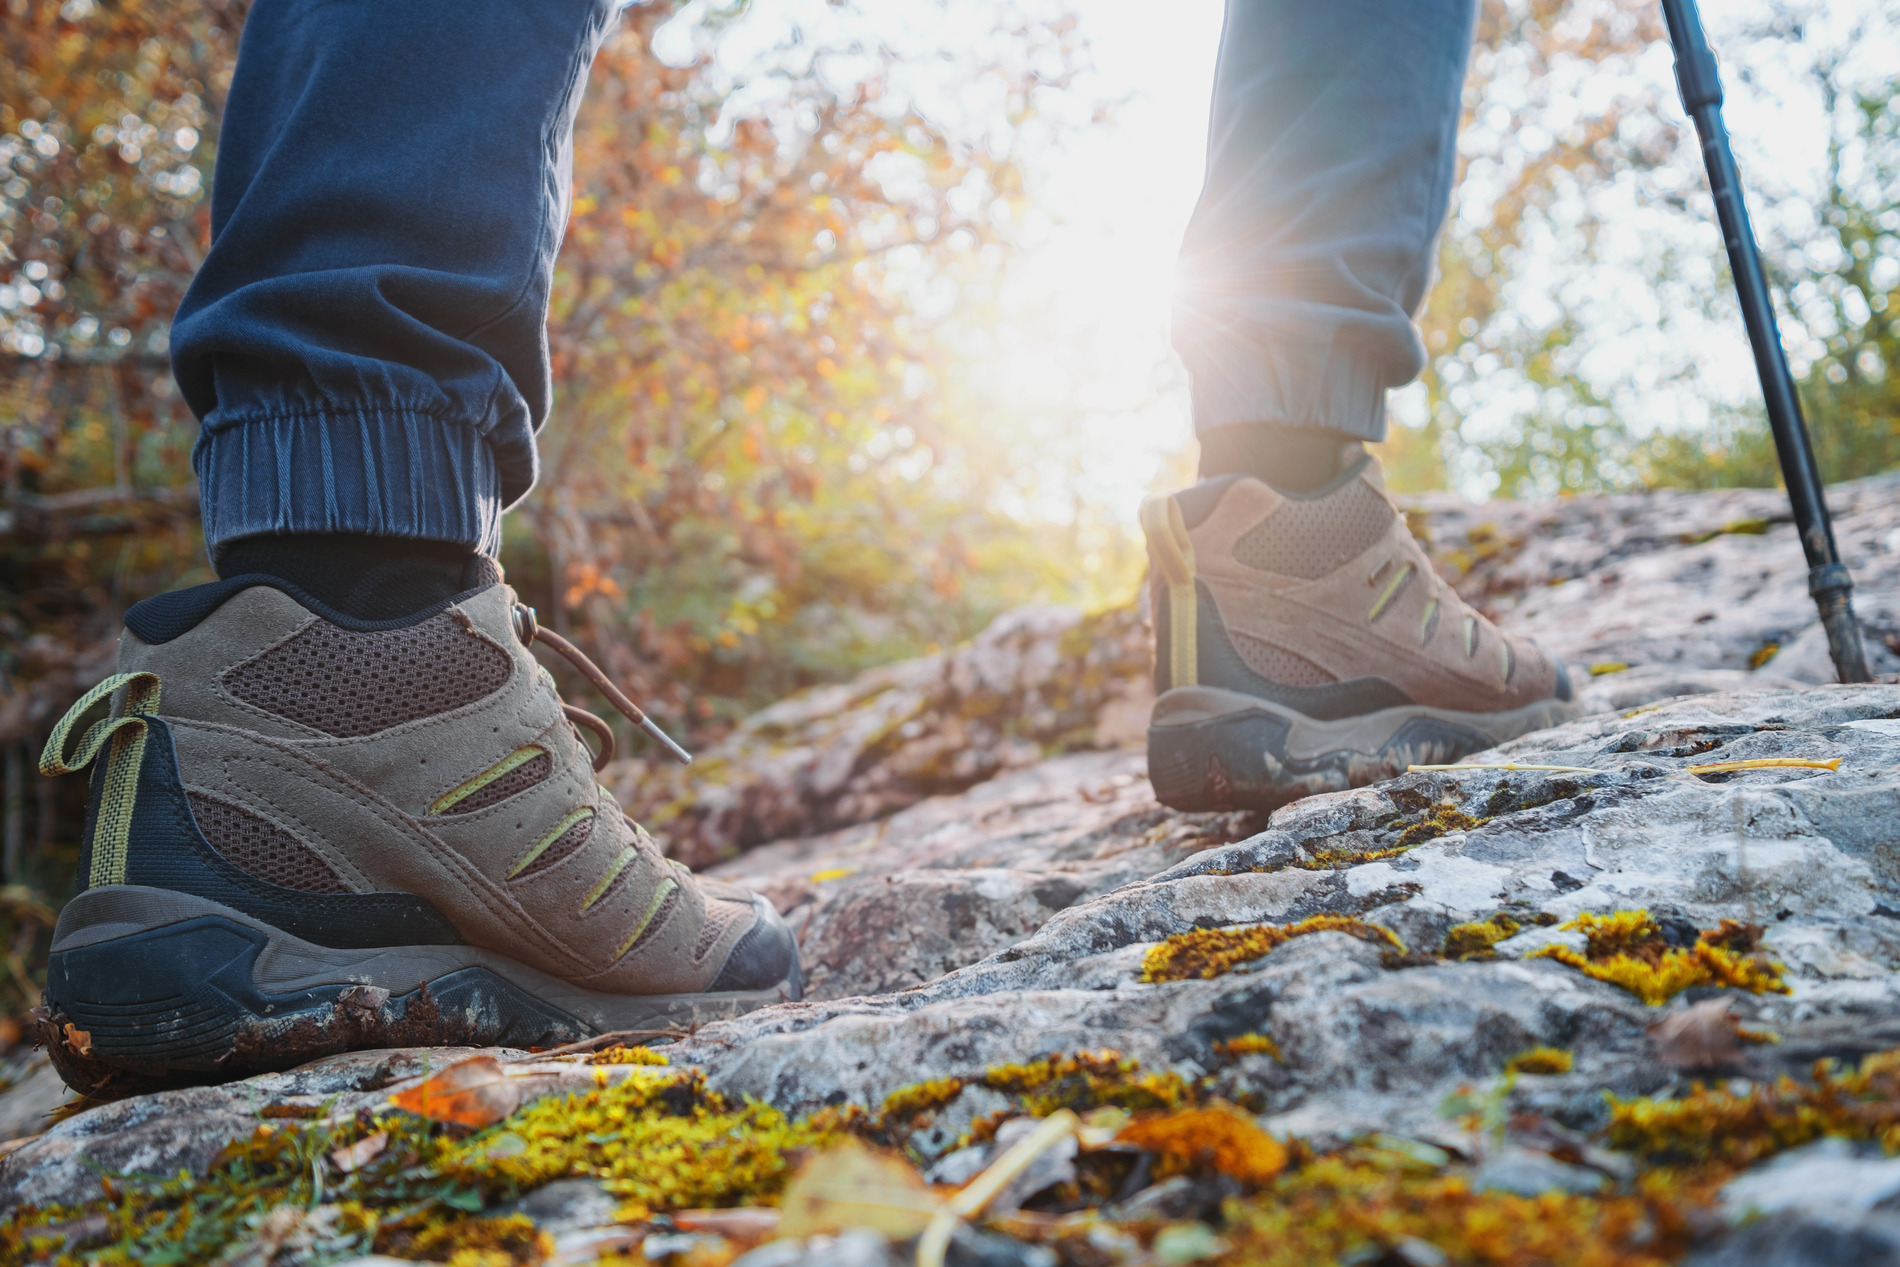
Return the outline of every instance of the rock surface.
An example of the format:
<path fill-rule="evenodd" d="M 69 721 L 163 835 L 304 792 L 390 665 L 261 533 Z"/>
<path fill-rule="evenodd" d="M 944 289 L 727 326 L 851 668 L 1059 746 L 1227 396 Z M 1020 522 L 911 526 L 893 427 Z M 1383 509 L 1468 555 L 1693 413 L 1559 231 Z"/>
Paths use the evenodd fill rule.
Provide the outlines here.
<path fill-rule="evenodd" d="M 1426 504 L 1416 519 L 1449 574 L 1507 624 L 1533 633 L 1578 670 L 1594 714 L 1470 761 L 1570 768 L 1428 771 L 1287 806 L 1270 817 L 1177 814 L 1153 802 L 1139 751 L 1147 637 L 1133 609 L 1088 619 L 1049 608 L 1013 614 L 968 647 L 802 696 L 759 715 L 695 767 L 697 786 L 623 762 L 616 786 L 657 817 L 675 852 L 760 887 L 798 927 L 812 984 L 809 999 L 699 1030 L 668 1049 L 673 1062 L 703 1067 L 712 1086 L 798 1113 L 847 1102 L 874 1107 L 898 1087 L 1052 1054 L 1112 1047 L 1152 1068 L 1215 1076 L 1224 1095 L 1256 1105 L 1270 1131 L 1325 1146 L 1378 1130 L 1481 1158 L 1500 1189 L 1592 1189 L 1622 1162 L 1598 1150 L 1580 1162 L 1518 1139 L 1491 1154 L 1439 1107 L 1472 1086 L 1582 1139 L 1603 1123 L 1603 1093 L 1663 1093 L 1711 1071 L 1678 1067 L 1656 1024 L 1720 993 L 1742 1024 L 1782 1038 L 1734 1051 L 1718 1075 L 1754 1081 L 1900 1045 L 1900 687 L 1822 685 L 1798 545 L 1782 523 L 1772 493 L 1573 498 L 1548 506 Z M 105 1171 L 198 1169 L 272 1104 L 366 1108 L 466 1052 L 360 1053 L 245 1082 L 141 1097 L 80 1112 L 0 1161 L 0 1204 L 84 1199 Z M 1786 966 L 1789 994 L 1692 990 L 1659 1007 L 1532 951 L 1578 937 L 1536 922 L 1639 907 L 1683 928 L 1731 919 L 1764 926 L 1763 950 Z M 1839 524 L 1870 646 L 1891 671 L 1900 627 L 1900 478 L 1836 489 Z M 1142 957 L 1157 940 L 1202 927 L 1290 923 L 1316 915 L 1353 916 L 1393 930 L 1412 955 L 1333 930 L 1300 937 L 1226 975 L 1144 984 Z M 1746 1234 L 1792 1245 L 1885 1242 L 1887 1173 L 1865 1158 L 1817 1153 L 1778 1164 L 1853 1169 L 1882 1198 L 1848 1209 L 1794 1201 Z M 1505 914 L 1522 927 L 1481 961 L 1434 958 L 1451 926 Z M 974 1086 L 918 1129 L 913 1147 L 936 1157 L 993 1104 Z M 1506 1060 L 1538 1045 L 1574 1052 L 1571 1071 L 1499 1080 Z M 546 1091 L 592 1083 L 593 1070 L 505 1052 Z M 1837 769 L 1781 767 L 1695 775 L 1693 763 L 1786 758 L 1841 761 Z M 0 1099 L 0 1125 L 24 1135 L 44 1109 L 6 1116 L 43 1078 L 32 1074 Z M 1247 1033 L 1271 1036 L 1280 1055 L 1224 1056 L 1215 1045 Z M 1711 1262 L 1748 1261 L 1734 1239 L 1710 1246 Z"/>
<path fill-rule="evenodd" d="M 849 684 L 811 690 L 754 715 L 689 768 L 628 759 L 610 767 L 608 785 L 684 861 L 703 867 L 760 845 L 873 821 L 932 796 L 955 793 L 1000 774 L 1034 766 L 1052 751 L 1116 748 L 1141 741 L 1151 694 L 1147 621 L 1138 604 L 1089 617 L 1061 608 L 1027 608 L 1002 617 L 967 647 L 867 672 Z M 1593 710 L 1625 709 L 1677 694 L 1834 681 L 1825 642 L 1806 589 L 1806 567 L 1783 495 L 1773 490 L 1662 492 L 1474 505 L 1440 494 L 1407 502 L 1408 519 L 1445 577 L 1471 602 L 1567 662 Z M 1875 672 L 1900 673 L 1900 472 L 1831 488 L 1837 539 L 1856 580 L 1856 605 Z"/>

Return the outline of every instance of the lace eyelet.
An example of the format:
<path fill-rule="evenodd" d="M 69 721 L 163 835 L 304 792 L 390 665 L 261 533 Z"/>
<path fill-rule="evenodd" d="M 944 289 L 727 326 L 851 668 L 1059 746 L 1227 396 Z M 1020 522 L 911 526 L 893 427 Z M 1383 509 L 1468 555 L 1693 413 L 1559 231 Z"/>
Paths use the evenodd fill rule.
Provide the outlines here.
<path fill-rule="evenodd" d="M 525 646 L 532 645 L 538 632 L 537 610 L 531 606 L 517 602 L 512 609 L 513 630 L 518 640 Z"/>

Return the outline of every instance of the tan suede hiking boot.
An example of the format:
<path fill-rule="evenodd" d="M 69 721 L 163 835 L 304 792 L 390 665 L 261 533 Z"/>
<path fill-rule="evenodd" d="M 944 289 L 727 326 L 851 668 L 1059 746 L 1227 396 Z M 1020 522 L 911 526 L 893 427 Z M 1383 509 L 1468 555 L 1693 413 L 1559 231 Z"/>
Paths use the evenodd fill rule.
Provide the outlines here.
<path fill-rule="evenodd" d="M 1371 783 L 1417 764 L 1445 763 L 1579 715 L 1566 672 L 1528 641 L 1503 635 L 1442 582 L 1384 492 L 1381 468 L 1370 456 L 1310 496 L 1284 493 L 1257 479 L 1230 474 L 1144 503 L 1141 519 L 1150 549 L 1158 695 L 1148 731 L 1148 772 L 1160 801 L 1181 810 L 1269 809 L 1304 796 Z"/>
<path fill-rule="evenodd" d="M 404 1045 L 552 1046 L 615 1031 L 659 1031 L 730 1016 L 801 993 L 796 943 L 767 902 L 671 863 L 595 781 L 589 752 L 570 719 L 606 726 L 558 699 L 552 678 L 528 650 L 533 616 L 504 584 L 488 585 L 403 621 L 352 621 L 275 579 L 250 575 L 157 597 L 128 611 L 117 674 L 76 704 L 50 740 L 43 768 L 54 774 L 97 760 L 80 869 L 85 888 L 61 912 L 52 946 L 40 1035 L 71 1086 L 126 1090 L 286 1068 L 338 1050 Z M 85 716 L 101 714 L 111 698 L 118 706 L 77 738 Z"/>

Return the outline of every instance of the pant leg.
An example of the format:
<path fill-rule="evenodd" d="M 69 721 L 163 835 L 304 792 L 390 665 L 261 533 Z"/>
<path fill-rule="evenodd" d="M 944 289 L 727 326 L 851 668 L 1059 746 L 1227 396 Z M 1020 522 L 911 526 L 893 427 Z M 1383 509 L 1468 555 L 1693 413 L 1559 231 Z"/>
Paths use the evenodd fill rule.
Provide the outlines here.
<path fill-rule="evenodd" d="M 1409 382 L 1425 365 L 1425 350 L 1411 319 L 1424 297 L 1455 166 L 1455 140 L 1475 12 L 1472 0 L 1228 0 L 1214 92 L 1204 187 L 1179 259 L 1173 342 L 1191 372 L 1195 429 L 1261 422 L 1329 429 L 1370 441 L 1384 438 L 1386 390 Z"/>
<path fill-rule="evenodd" d="M 551 390 L 545 327 L 551 272 L 569 209 L 572 123 L 590 61 L 618 7 L 614 0 L 256 0 L 249 13 L 220 135 L 212 204 L 213 244 L 173 323 L 173 372 L 203 427 L 194 452 L 208 548 L 259 533 L 345 532 L 459 542 L 493 554 L 500 542 L 500 512 L 526 494 L 536 478 L 535 432 L 549 412 Z"/>

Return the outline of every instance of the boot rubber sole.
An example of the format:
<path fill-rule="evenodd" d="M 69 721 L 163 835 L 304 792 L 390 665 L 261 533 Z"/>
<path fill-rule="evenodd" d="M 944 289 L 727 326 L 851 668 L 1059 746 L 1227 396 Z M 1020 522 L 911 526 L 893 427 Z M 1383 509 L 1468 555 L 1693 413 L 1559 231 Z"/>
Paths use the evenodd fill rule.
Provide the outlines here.
<path fill-rule="evenodd" d="M 459 944 L 341 950 L 317 945 L 209 899 L 158 888 L 120 884 L 85 890 L 64 907 L 55 930 L 38 1030 L 53 1063 L 67 1083 L 83 1093 L 114 1096 L 280 1070 L 349 1050 L 417 1046 L 551 1047 L 617 1032 L 664 1034 L 731 1017 L 802 995 L 797 969 L 774 989 L 643 996 L 588 991 L 487 950 Z"/>
<path fill-rule="evenodd" d="M 1407 705 L 1327 722 L 1255 696 L 1215 687 L 1185 686 L 1167 691 L 1155 702 L 1147 735 L 1148 769 L 1157 799 L 1174 809 L 1191 812 L 1269 810 L 1307 796 L 1366 785 L 1404 772 L 1409 765 L 1450 763 L 1521 735 L 1580 717 L 1579 704 L 1552 698 L 1505 712 L 1477 713 Z"/>

